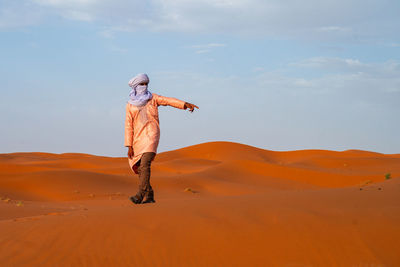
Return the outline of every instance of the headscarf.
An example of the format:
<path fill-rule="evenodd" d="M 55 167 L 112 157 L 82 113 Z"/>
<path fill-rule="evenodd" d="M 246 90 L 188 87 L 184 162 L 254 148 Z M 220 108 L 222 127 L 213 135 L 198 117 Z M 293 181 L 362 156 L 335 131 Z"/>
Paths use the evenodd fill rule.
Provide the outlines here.
<path fill-rule="evenodd" d="M 129 95 L 130 99 L 127 101 L 131 104 L 135 106 L 144 106 L 152 97 L 152 93 L 147 90 L 148 89 L 148 85 L 138 85 L 141 83 L 145 82 L 149 83 L 149 79 L 147 75 L 147 74 L 142 73 L 137 75 L 129 81 L 129 85 L 132 89 Z"/>

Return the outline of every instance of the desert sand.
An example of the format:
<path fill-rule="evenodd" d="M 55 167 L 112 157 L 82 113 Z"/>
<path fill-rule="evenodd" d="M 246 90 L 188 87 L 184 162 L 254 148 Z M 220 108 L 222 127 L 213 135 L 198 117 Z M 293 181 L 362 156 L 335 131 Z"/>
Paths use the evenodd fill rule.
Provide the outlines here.
<path fill-rule="evenodd" d="M 128 200 L 137 191 L 138 179 L 129 168 L 127 158 L 106 157 L 75 153 L 54 154 L 48 153 L 18 153 L 0 154 L 0 266 L 400 266 L 400 154 L 385 154 L 356 150 L 339 151 L 307 150 L 276 152 L 231 142 L 210 142 L 158 154 L 153 162 L 151 183 L 155 191 L 156 203 L 136 205 Z"/>

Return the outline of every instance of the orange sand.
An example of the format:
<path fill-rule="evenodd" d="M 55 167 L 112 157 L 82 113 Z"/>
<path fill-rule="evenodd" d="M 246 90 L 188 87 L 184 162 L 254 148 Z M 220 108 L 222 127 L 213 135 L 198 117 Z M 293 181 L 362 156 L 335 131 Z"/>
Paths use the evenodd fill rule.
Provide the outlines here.
<path fill-rule="evenodd" d="M 338 152 L 322 150 L 308 150 L 284 152 L 275 152 L 230 142 L 212 142 L 158 154 L 152 168 L 152 185 L 155 191 L 156 204 L 135 205 L 127 199 L 137 191 L 138 178 L 132 174 L 126 158 L 112 158 L 73 153 L 60 154 L 40 153 L 22 153 L 0 154 L 0 266 L 400 266 L 400 167 L 400 154 L 389 155 L 357 150 Z M 385 173 L 391 173 L 391 179 L 385 180 Z"/>

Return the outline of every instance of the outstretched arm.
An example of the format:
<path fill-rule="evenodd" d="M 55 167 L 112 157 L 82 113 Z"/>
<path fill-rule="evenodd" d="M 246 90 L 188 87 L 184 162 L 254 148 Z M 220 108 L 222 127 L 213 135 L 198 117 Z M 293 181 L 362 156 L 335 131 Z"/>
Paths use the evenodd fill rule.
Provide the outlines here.
<path fill-rule="evenodd" d="M 193 104 L 180 100 L 176 98 L 168 97 L 157 95 L 156 98 L 157 104 L 160 105 L 166 106 L 167 105 L 177 108 L 184 109 L 188 109 L 189 107 L 189 111 L 193 112 L 194 109 L 199 107 Z"/>

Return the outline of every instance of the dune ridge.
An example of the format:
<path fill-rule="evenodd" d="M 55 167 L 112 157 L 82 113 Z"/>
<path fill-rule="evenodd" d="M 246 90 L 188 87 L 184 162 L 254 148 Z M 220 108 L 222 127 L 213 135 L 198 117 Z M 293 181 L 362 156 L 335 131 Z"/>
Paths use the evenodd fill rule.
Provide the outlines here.
<path fill-rule="evenodd" d="M 153 164 L 151 182 L 156 194 L 156 204 L 134 205 L 127 198 L 136 192 L 138 180 L 129 169 L 127 159 L 123 157 L 108 157 L 77 153 L 54 154 L 41 152 L 0 154 L 0 261 L 9 266 L 70 266 L 74 265 L 179 266 L 275 266 L 400 266 L 400 250 L 394 245 L 400 238 L 400 154 L 386 154 L 357 150 L 336 151 L 320 150 L 302 150 L 278 152 L 230 142 L 208 142 L 158 154 Z"/>

